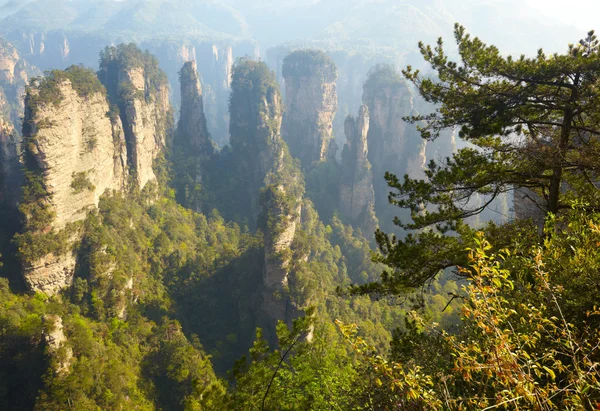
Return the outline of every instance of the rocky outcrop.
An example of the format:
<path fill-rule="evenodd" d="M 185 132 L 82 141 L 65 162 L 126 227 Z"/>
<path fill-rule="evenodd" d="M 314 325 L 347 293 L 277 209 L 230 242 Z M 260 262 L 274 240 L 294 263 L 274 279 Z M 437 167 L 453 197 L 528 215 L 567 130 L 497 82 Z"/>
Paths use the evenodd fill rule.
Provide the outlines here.
<path fill-rule="evenodd" d="M 339 205 L 341 213 L 355 226 L 360 228 L 367 238 L 371 238 L 377 226 L 377 221 L 374 210 L 374 193 L 371 169 L 371 165 L 368 159 L 368 146 L 367 141 L 369 126 L 369 119 L 368 108 L 362 105 L 356 120 L 352 115 L 348 115 L 345 122 L 345 130 L 346 142 L 342 156 L 342 178 L 339 195 Z"/>
<path fill-rule="evenodd" d="M 300 159 L 303 166 L 307 166 L 326 159 L 330 156 L 335 156 L 336 148 L 333 138 L 333 121 L 338 108 L 336 89 L 337 69 L 335 64 L 325 53 L 315 50 L 299 50 L 290 54 L 284 59 L 282 73 L 285 80 L 286 110 L 283 120 L 283 135 L 293 156 Z"/>
<path fill-rule="evenodd" d="M 52 74 L 29 92 L 26 99 L 24 120 L 25 166 L 29 175 L 25 188 L 24 203 L 21 208 L 25 214 L 27 234 L 31 240 L 20 246 L 26 282 L 32 290 L 53 294 L 72 282 L 76 260 L 73 249 L 79 238 L 77 231 L 72 229 L 73 224 L 83 220 L 89 211 L 97 206 L 101 195 L 108 190 L 122 190 L 126 182 L 126 157 L 124 136 L 119 127 L 107 116 L 109 105 L 102 87 L 93 73 L 81 68 L 75 68 L 70 71 Z M 84 85 L 77 82 L 90 82 Z"/>
<path fill-rule="evenodd" d="M 99 78 L 106 87 L 112 105 L 118 108 L 127 146 L 127 155 L 130 172 L 139 186 L 144 187 L 148 182 L 157 180 L 153 170 L 154 162 L 169 142 L 172 131 L 172 112 L 169 100 L 169 89 L 167 77 L 158 65 L 158 61 L 151 54 L 140 51 L 133 43 L 105 49 L 101 56 L 101 65 L 99 73 Z"/>
<path fill-rule="evenodd" d="M 263 310 L 271 320 L 288 319 L 294 315 L 291 301 L 287 292 L 288 278 L 292 255 L 290 248 L 294 239 L 301 212 L 301 202 L 304 190 L 301 172 L 293 161 L 281 136 L 282 108 L 280 92 L 273 73 L 261 62 L 243 60 L 234 67 L 232 82 L 230 133 L 232 149 L 241 182 L 238 195 L 249 207 L 249 218 L 256 219 L 260 214 L 259 227 L 263 230 L 265 238 L 265 262 L 263 276 Z"/>
<path fill-rule="evenodd" d="M 214 152 L 214 148 L 211 137 L 208 130 L 205 116 L 201 83 L 198 77 L 196 64 L 193 60 L 185 63 L 180 72 L 181 111 L 177 129 L 175 136 L 175 145 L 186 150 L 190 150 L 192 155 L 206 157 L 211 156 Z"/>

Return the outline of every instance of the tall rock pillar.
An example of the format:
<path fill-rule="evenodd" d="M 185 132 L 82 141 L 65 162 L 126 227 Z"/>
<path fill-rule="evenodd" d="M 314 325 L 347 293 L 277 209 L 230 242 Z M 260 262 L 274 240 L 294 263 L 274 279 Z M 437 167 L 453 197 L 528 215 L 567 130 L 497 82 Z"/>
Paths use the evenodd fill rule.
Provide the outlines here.
<path fill-rule="evenodd" d="M 249 218 L 258 218 L 258 226 L 263 230 L 265 238 L 265 259 L 263 275 L 263 310 L 270 320 L 289 320 L 294 314 L 294 308 L 287 292 L 288 278 L 292 261 L 291 245 L 294 239 L 301 212 L 301 202 L 304 190 L 302 175 L 289 154 L 287 146 L 281 136 L 282 106 L 280 92 L 274 75 L 264 63 L 250 60 L 241 60 L 234 68 L 232 77 L 231 118 L 230 126 L 232 151 L 236 161 L 241 182 L 238 196 L 249 206 Z"/>
<path fill-rule="evenodd" d="M 371 239 L 377 226 L 377 221 L 374 210 L 374 193 L 371 169 L 371 165 L 368 159 L 368 146 L 367 141 L 369 126 L 369 115 L 367 106 L 362 105 L 356 119 L 351 115 L 347 116 L 344 126 L 346 142 L 342 156 L 342 168 L 343 172 L 339 195 L 340 212 L 356 226 L 361 228 L 364 235 Z"/>
<path fill-rule="evenodd" d="M 414 124 L 407 123 L 403 118 L 416 114 L 413 103 L 412 94 L 407 84 L 391 66 L 380 65 L 372 69 L 363 87 L 363 103 L 369 107 L 370 123 L 368 135 L 368 157 L 372 167 L 375 196 L 375 206 L 379 220 L 383 224 L 391 224 L 394 216 L 403 211 L 388 205 L 388 187 L 384 177 L 386 172 L 391 172 L 401 178 L 406 174 L 414 178 L 424 176 L 423 170 L 426 162 L 426 141 L 422 139 Z"/>
<path fill-rule="evenodd" d="M 174 144 L 187 150 L 191 150 L 194 155 L 209 156 L 213 154 L 214 148 L 208 129 L 204 109 L 202 89 L 197 71 L 196 63 L 192 60 L 184 64 L 180 72 L 181 108 L 180 117 L 176 131 Z"/>
<path fill-rule="evenodd" d="M 23 134 L 25 173 L 25 181 L 23 199 L 20 208 L 25 218 L 25 233 L 16 236 L 26 282 L 32 290 L 53 294 L 72 282 L 76 260 L 74 251 L 80 237 L 80 222 L 85 219 L 89 210 L 97 206 L 101 195 L 108 190 L 120 190 L 125 186 L 126 176 L 125 143 L 120 130 L 107 116 L 109 105 L 104 90 L 94 73 L 78 67 L 72 67 L 64 72 L 55 71 L 30 90 L 26 98 Z"/>

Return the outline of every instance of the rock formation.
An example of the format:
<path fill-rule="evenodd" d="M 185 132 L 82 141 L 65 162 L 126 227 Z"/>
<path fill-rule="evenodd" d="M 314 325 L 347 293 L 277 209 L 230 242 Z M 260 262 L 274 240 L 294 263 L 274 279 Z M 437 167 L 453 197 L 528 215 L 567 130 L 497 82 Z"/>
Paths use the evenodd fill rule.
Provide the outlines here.
<path fill-rule="evenodd" d="M 304 190 L 302 176 L 298 168 L 294 163 L 280 134 L 282 115 L 281 95 L 273 73 L 261 62 L 243 60 L 234 67 L 232 84 L 230 133 L 232 150 L 239 166 L 237 174 L 242 180 L 238 196 L 248 207 L 250 212 L 249 217 L 256 219 L 260 213 L 260 226 L 263 230 L 265 237 L 265 266 L 263 276 L 263 283 L 265 290 L 263 296 L 263 308 L 268 317 L 274 320 L 281 319 L 289 319 L 293 315 L 292 304 L 286 293 L 292 254 L 290 247 L 294 238 L 301 211 L 301 202 Z"/>
<path fill-rule="evenodd" d="M 283 135 L 293 156 L 300 159 L 303 166 L 308 166 L 313 163 L 325 160 L 329 156 L 335 156 L 335 143 L 333 139 L 333 121 L 338 108 L 336 89 L 337 69 L 335 64 L 325 53 L 315 50 L 299 50 L 288 55 L 284 60 L 282 71 L 285 82 L 286 110 L 283 120 Z"/>
<path fill-rule="evenodd" d="M 167 144 L 172 131 L 172 113 L 169 101 L 169 89 L 167 77 L 163 71 L 159 68 L 157 60 L 147 52 L 141 52 L 134 44 L 107 48 L 101 55 L 101 64 L 99 73 L 99 78 L 106 88 L 112 105 L 118 108 L 127 144 L 127 155 L 130 172 L 140 187 L 144 187 L 148 182 L 156 179 L 153 169 L 154 160 L 159 156 Z"/>
<path fill-rule="evenodd" d="M 374 193 L 371 169 L 371 165 L 368 159 L 368 150 L 367 139 L 369 127 L 369 118 L 368 109 L 364 104 L 360 109 L 356 120 L 352 115 L 348 115 L 345 121 L 345 130 L 346 142 L 342 156 L 342 170 L 343 174 L 340 187 L 339 200 L 340 211 L 354 226 L 359 227 L 367 238 L 371 238 L 377 226 L 377 221 L 374 210 Z"/>
<path fill-rule="evenodd" d="M 191 151 L 191 154 L 207 157 L 213 154 L 214 148 L 210 135 L 208 131 L 203 102 L 202 88 L 198 77 L 196 64 L 193 60 L 185 63 L 180 73 L 181 110 L 177 130 L 175 136 L 175 145 Z"/>
<path fill-rule="evenodd" d="M 19 161 L 19 145 L 18 136 L 12 124 L 0 118 L 0 204 L 13 209 L 16 207 L 19 197 L 22 178 L 21 165 Z"/>
<path fill-rule="evenodd" d="M 22 175 L 19 161 L 20 133 L 21 118 L 23 111 L 23 102 L 25 89 L 30 73 L 36 73 L 36 70 L 32 69 L 22 60 L 14 47 L 0 37 L 0 185 L 0 204 L 14 209 L 19 199 L 20 186 L 22 181 Z"/>
<path fill-rule="evenodd" d="M 52 294 L 71 282 L 76 260 L 72 249 L 78 238 L 76 230 L 72 229 L 73 224 L 84 219 L 90 209 L 97 206 L 101 195 L 108 190 L 122 190 L 126 181 L 126 157 L 124 136 L 119 127 L 108 118 L 109 105 L 102 87 L 93 73 L 76 67 L 64 72 L 56 72 L 31 89 L 26 98 L 23 134 L 25 149 L 25 167 L 29 174 L 25 189 L 23 210 L 27 221 L 26 227 L 33 240 L 25 245 L 29 252 L 22 252 L 25 280 L 33 290 Z M 92 82 L 93 91 L 88 88 L 84 81 Z M 54 242 L 63 244 L 53 247 Z"/>
<path fill-rule="evenodd" d="M 412 95 L 406 83 L 391 66 L 379 65 L 372 70 L 363 88 L 363 103 L 369 107 L 370 121 L 368 137 L 368 144 L 369 150 L 368 157 L 371 164 L 374 181 L 375 201 L 375 206 L 379 220 L 382 224 L 391 222 L 394 215 L 399 213 L 397 208 L 392 209 L 388 204 L 388 187 L 384 177 L 386 172 L 394 173 L 400 178 L 407 174 L 414 178 L 424 177 L 423 170 L 426 163 L 425 143 L 415 126 L 405 121 L 405 117 L 416 114 L 414 110 Z"/>

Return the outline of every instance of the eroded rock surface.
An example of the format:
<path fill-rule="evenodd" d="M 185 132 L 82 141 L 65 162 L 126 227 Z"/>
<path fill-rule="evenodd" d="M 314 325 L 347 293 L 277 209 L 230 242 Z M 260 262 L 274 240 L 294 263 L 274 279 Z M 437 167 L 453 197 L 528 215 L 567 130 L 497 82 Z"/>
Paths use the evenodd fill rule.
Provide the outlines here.
<path fill-rule="evenodd" d="M 64 332 L 64 328 L 62 318 L 57 315 L 45 315 L 43 319 L 47 330 L 44 335 L 47 346 L 47 351 L 54 361 L 54 372 L 57 374 L 67 374 L 70 370 L 71 361 L 73 357 L 73 353 L 72 349 L 68 344 L 68 340 Z"/>
<path fill-rule="evenodd" d="M 89 211 L 97 206 L 101 195 L 108 190 L 122 190 L 126 182 L 126 159 L 123 135 L 107 116 L 109 106 L 105 93 L 94 92 L 84 96 L 79 93 L 70 80 L 64 79 L 48 92 L 56 93 L 54 101 L 43 101 L 39 89 L 32 89 L 26 100 L 24 139 L 26 143 L 27 171 L 39 175 L 38 183 L 29 181 L 29 189 L 36 184 L 41 184 L 46 192 L 45 199 L 37 199 L 48 207 L 51 217 L 42 227 L 33 229 L 45 232 L 52 230 L 59 232 L 71 225 L 84 219 Z M 75 265 L 75 255 L 71 250 L 79 239 L 75 231 L 64 235 L 64 241 L 68 244 L 63 253 L 52 252 L 24 262 L 24 273 L 27 284 L 34 290 L 52 294 L 71 283 Z M 41 218 L 34 207 L 33 215 L 26 216 L 29 220 Z"/>
<path fill-rule="evenodd" d="M 300 50 L 292 53 L 284 59 L 282 71 L 285 82 L 286 109 L 283 120 L 283 136 L 289 147 L 292 156 L 300 159 L 303 166 L 308 166 L 313 163 L 325 160 L 330 156 L 335 156 L 336 146 L 333 140 L 333 121 L 338 108 L 336 89 L 337 69 L 335 64 L 325 53 L 315 50 Z"/>
<path fill-rule="evenodd" d="M 148 182 L 157 180 L 153 168 L 154 162 L 163 151 L 172 133 L 172 112 L 169 100 L 169 87 L 166 75 L 158 66 L 158 61 L 148 53 L 143 53 L 133 45 L 123 45 L 116 48 L 107 48 L 102 54 L 99 78 L 106 88 L 112 105 L 118 108 L 127 146 L 127 155 L 129 170 L 138 184 L 142 189 Z"/>

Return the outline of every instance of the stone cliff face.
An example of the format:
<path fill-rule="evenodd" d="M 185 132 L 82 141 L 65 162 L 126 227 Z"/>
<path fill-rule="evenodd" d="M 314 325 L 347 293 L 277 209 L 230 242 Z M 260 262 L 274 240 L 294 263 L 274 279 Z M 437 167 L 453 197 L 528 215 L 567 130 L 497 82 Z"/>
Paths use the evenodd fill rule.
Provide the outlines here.
<path fill-rule="evenodd" d="M 36 70 L 32 69 L 22 60 L 14 47 L 0 37 L 0 180 L 2 185 L 0 203 L 10 208 L 14 208 L 19 199 L 19 190 L 22 180 L 22 175 L 19 161 L 20 133 L 21 118 L 23 111 L 23 102 L 25 89 L 30 73 L 36 73 Z"/>
<path fill-rule="evenodd" d="M 32 139 L 30 149 L 44 175 L 46 185 L 52 197 L 52 201 L 56 214 L 54 225 L 58 230 L 70 223 L 82 220 L 85 216 L 88 208 L 97 206 L 100 196 L 107 190 L 122 190 L 125 182 L 125 163 L 122 134 L 113 139 L 113 126 L 106 114 L 110 109 L 105 95 L 97 93 L 84 97 L 80 96 L 73 87 L 70 81 L 66 80 L 57 86 L 62 97 L 58 106 L 51 104 L 39 104 L 34 107 L 28 104 L 24 121 L 32 126 L 24 137 Z"/>
<path fill-rule="evenodd" d="M 369 107 L 370 120 L 369 139 L 369 159 L 375 172 L 379 174 L 389 171 L 402 175 L 406 173 L 410 175 L 418 174 L 423 170 L 409 168 L 407 164 L 423 164 L 422 152 L 423 141 L 415 127 L 407 122 L 402 118 L 415 114 L 413 105 L 412 94 L 405 83 L 392 68 L 385 66 L 379 66 L 372 72 L 363 89 L 363 103 Z"/>
<path fill-rule="evenodd" d="M 333 138 L 333 121 L 338 108 L 336 88 L 337 69 L 334 62 L 323 52 L 314 50 L 299 50 L 290 54 L 284 59 L 282 71 L 285 80 L 286 102 L 286 110 L 283 120 L 283 135 L 293 156 L 300 159 L 303 166 L 308 166 L 315 162 L 323 161 L 330 156 L 335 157 L 336 147 Z"/>
<path fill-rule="evenodd" d="M 48 354 L 56 359 L 53 371 L 57 374 L 68 374 L 73 356 L 72 348 L 68 344 L 68 340 L 64 332 L 64 328 L 62 318 L 57 315 L 49 314 L 44 316 L 43 320 L 48 330 L 44 332 L 44 336 L 48 349 Z"/>
<path fill-rule="evenodd" d="M 46 90 L 44 85 L 32 89 L 27 97 L 24 121 L 24 140 L 26 144 L 26 167 L 28 172 L 38 174 L 47 195 L 41 200 L 49 208 L 51 218 L 33 227 L 32 231 L 63 233 L 67 247 L 62 252 L 54 251 L 23 261 L 25 280 L 33 290 L 52 294 L 71 283 L 75 265 L 75 256 L 72 250 L 78 239 L 77 232 L 65 229 L 84 219 L 89 210 L 97 206 L 101 195 L 108 190 L 122 190 L 126 181 L 126 160 L 124 136 L 107 116 L 109 106 L 106 96 L 101 92 L 92 92 L 84 96 L 69 79 L 58 79 L 52 89 Z M 26 216 L 29 220 L 40 219 L 39 211 Z M 53 101 L 43 101 L 48 92 L 56 94 Z M 25 190 L 32 190 L 31 184 Z"/>
<path fill-rule="evenodd" d="M 356 227 L 360 227 L 364 235 L 371 239 L 377 226 L 377 221 L 374 210 L 374 204 L 375 200 L 371 170 L 371 165 L 368 159 L 368 146 L 367 141 L 369 126 L 369 119 L 368 108 L 363 105 L 360 109 L 357 119 L 350 115 L 345 120 L 345 130 L 346 142 L 342 156 L 342 167 L 343 173 L 339 196 L 339 205 L 341 213 L 353 223 Z"/>
<path fill-rule="evenodd" d="M 133 45 L 122 45 L 117 48 L 108 48 L 103 52 L 99 74 L 100 79 L 107 89 L 112 105 L 118 107 L 127 145 L 127 155 L 130 172 L 139 186 L 144 187 L 148 182 L 157 180 L 152 167 L 154 162 L 162 152 L 165 146 L 169 143 L 172 132 L 172 113 L 169 101 L 169 89 L 167 77 L 158 66 L 158 61 L 148 53 L 143 53 Z"/>
<path fill-rule="evenodd" d="M 259 224 L 265 235 L 265 266 L 263 276 L 263 309 L 270 320 L 289 319 L 293 316 L 293 305 L 287 293 L 288 278 L 292 255 L 290 248 L 294 238 L 301 211 L 301 202 L 304 190 L 301 173 L 291 158 L 286 145 L 281 136 L 282 106 L 280 93 L 273 73 L 269 71 L 264 63 L 247 60 L 243 60 L 235 66 L 232 79 L 231 118 L 230 126 L 232 151 L 239 165 L 238 174 L 242 180 L 239 196 L 250 205 L 250 217 L 255 219 L 260 215 Z"/>
<path fill-rule="evenodd" d="M 180 89 L 174 86 L 178 83 L 178 73 L 185 62 L 195 61 L 203 89 L 204 107 L 207 123 L 215 142 L 222 146 L 228 142 L 229 136 L 229 111 L 228 104 L 230 89 L 232 67 L 236 57 L 248 55 L 257 57 L 257 47 L 249 42 L 242 42 L 234 44 L 205 41 L 185 41 L 146 41 L 141 44 L 141 48 L 150 50 L 159 60 L 162 68 L 166 73 L 173 88 L 172 101 L 175 106 L 181 100 Z"/>
<path fill-rule="evenodd" d="M 210 156 L 214 153 L 214 148 L 211 137 L 208 130 L 204 109 L 202 89 L 197 72 L 196 64 L 193 60 L 185 63 L 180 73 L 181 110 L 177 130 L 175 136 L 175 145 L 179 146 L 192 151 L 192 154 L 205 157 Z"/>

